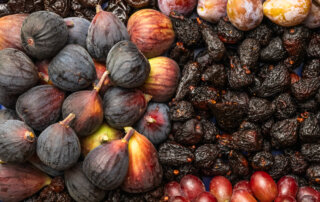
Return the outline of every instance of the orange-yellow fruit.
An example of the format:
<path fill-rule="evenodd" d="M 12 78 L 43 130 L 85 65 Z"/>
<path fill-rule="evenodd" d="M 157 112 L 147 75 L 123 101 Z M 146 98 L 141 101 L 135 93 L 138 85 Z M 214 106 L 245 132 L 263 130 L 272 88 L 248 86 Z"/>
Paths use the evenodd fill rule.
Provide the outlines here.
<path fill-rule="evenodd" d="M 228 0 L 199 0 L 198 2 L 197 11 L 198 15 L 203 19 L 209 22 L 215 23 L 219 21 L 220 18 L 225 16 L 227 15 L 226 11 L 227 5 Z"/>
<path fill-rule="evenodd" d="M 311 29 L 320 27 L 320 5 L 316 4 L 318 3 L 313 2 L 312 5 L 310 12 L 307 18 L 305 19 L 304 24 L 307 27 Z"/>

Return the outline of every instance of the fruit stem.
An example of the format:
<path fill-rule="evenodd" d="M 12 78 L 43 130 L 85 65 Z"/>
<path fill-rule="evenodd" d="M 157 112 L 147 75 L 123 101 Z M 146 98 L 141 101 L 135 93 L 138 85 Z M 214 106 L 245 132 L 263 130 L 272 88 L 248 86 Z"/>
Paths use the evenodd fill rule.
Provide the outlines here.
<path fill-rule="evenodd" d="M 152 99 L 152 95 L 146 94 L 144 94 L 145 99 L 147 103 Z"/>
<path fill-rule="evenodd" d="M 32 142 L 31 143 L 35 141 L 35 137 L 34 133 L 30 131 L 26 131 L 24 137 L 24 139 L 28 141 L 28 142 Z"/>
<path fill-rule="evenodd" d="M 71 113 L 64 119 L 64 120 L 59 122 L 59 123 L 67 128 L 68 128 L 71 121 L 75 118 L 75 114 Z"/>
<path fill-rule="evenodd" d="M 155 119 L 148 115 L 148 116 L 145 117 L 145 121 L 146 120 L 148 124 L 155 123 L 157 122 L 156 119 Z"/>
<path fill-rule="evenodd" d="M 94 90 L 97 92 L 99 92 L 101 88 L 104 83 L 104 82 L 108 76 L 109 72 L 107 71 L 105 71 L 102 76 L 97 85 L 95 87 L 94 85 Z"/>
<path fill-rule="evenodd" d="M 74 22 L 70 20 L 66 20 L 65 22 L 68 28 L 69 27 L 74 27 Z"/>
<path fill-rule="evenodd" d="M 126 134 L 124 138 L 122 138 L 122 141 L 128 143 L 128 142 L 132 136 L 135 132 L 135 130 L 131 127 L 125 127 L 124 129 L 126 132 Z"/>
<path fill-rule="evenodd" d="M 96 14 L 104 10 L 102 9 L 101 5 L 97 4 L 99 5 L 96 5 Z"/>

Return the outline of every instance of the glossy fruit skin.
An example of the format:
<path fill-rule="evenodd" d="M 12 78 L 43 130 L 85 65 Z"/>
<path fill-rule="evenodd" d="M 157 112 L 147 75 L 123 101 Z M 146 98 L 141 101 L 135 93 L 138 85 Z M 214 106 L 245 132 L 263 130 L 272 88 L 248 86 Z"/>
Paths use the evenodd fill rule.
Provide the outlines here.
<path fill-rule="evenodd" d="M 250 182 L 246 180 L 241 180 L 243 181 L 240 181 L 234 185 L 233 189 L 233 193 L 234 192 L 238 190 L 245 190 L 251 194 L 252 196 L 253 194 L 253 193 L 250 186 Z"/>
<path fill-rule="evenodd" d="M 29 57 L 21 51 L 12 48 L 8 48 L 0 51 L 0 62 L 1 60 L 0 67 L 0 88 L 5 92 L 11 94 L 20 94 L 24 92 L 32 87 L 37 84 L 39 78 L 36 66 L 33 63 Z"/>
<path fill-rule="evenodd" d="M 202 181 L 197 177 L 193 175 L 185 175 L 180 181 L 181 190 L 183 194 L 187 199 L 191 200 L 195 199 L 198 195 L 198 194 L 203 192 L 205 191 L 205 187 Z"/>
<path fill-rule="evenodd" d="M 104 115 L 107 122 L 111 127 L 118 129 L 122 129 L 123 127 L 130 126 L 137 122 L 144 113 L 147 107 L 148 101 L 145 95 L 140 90 L 136 89 L 127 89 L 116 87 L 112 87 L 106 92 L 103 99 L 104 111 Z"/>
<path fill-rule="evenodd" d="M 227 14 L 226 10 L 227 8 L 227 4 L 228 0 L 199 0 L 198 3 L 197 8 L 197 12 L 200 17 L 205 20 L 212 23 L 217 23 L 220 19 L 221 18 L 226 16 Z"/>
<path fill-rule="evenodd" d="M 287 27 L 294 26 L 299 24 L 305 20 L 309 13 L 311 6 L 311 0 L 268 0 L 263 3 L 263 11 L 264 15 L 270 19 L 273 22 L 279 25 Z"/>
<path fill-rule="evenodd" d="M 80 90 L 85 88 L 92 84 L 92 83 L 96 77 L 96 74 L 93 60 L 89 54 L 84 48 L 79 45 L 69 44 L 62 49 L 52 60 L 49 65 L 48 71 L 50 79 L 54 85 L 66 91 L 70 91 L 72 92 Z"/>
<path fill-rule="evenodd" d="M 31 196 L 37 192 L 42 188 L 47 185 L 51 184 L 51 178 L 29 164 L 9 164 L 3 163 L 5 164 L 0 164 L 0 200 L 7 202 L 13 202 L 20 201 L 26 198 Z"/>
<path fill-rule="evenodd" d="M 170 201 L 171 202 L 189 202 L 189 200 L 182 196 L 177 196 L 173 197 Z"/>
<path fill-rule="evenodd" d="M 297 194 L 297 198 L 296 196 L 298 202 L 300 202 L 304 196 L 309 195 L 313 196 L 316 200 L 317 201 L 319 201 L 320 199 L 320 193 L 314 189 L 310 187 L 300 187 Z"/>
<path fill-rule="evenodd" d="M 320 5 L 316 4 L 318 3 L 312 2 L 312 4 L 310 12 L 306 19 L 304 20 L 303 24 L 307 27 L 311 29 L 317 28 L 320 27 Z"/>
<path fill-rule="evenodd" d="M 52 84 L 52 83 L 49 78 L 48 72 L 48 68 L 50 61 L 48 60 L 43 60 L 41 61 L 37 61 L 35 64 L 36 68 L 37 67 L 39 74 L 40 80 L 40 84 Z"/>
<path fill-rule="evenodd" d="M 277 186 L 273 179 L 272 179 L 270 175 L 263 171 L 256 171 L 251 177 L 250 182 L 250 186 L 254 194 L 254 195 L 259 201 L 264 202 L 271 202 L 275 199 L 278 194 Z"/>
<path fill-rule="evenodd" d="M 44 11 L 38 11 L 29 15 L 25 20 L 22 25 L 21 32 L 21 39 L 22 45 L 27 54 L 31 55 L 31 56 L 40 60 L 52 57 L 58 53 L 62 49 L 66 43 L 68 39 L 68 30 L 66 24 L 60 16 L 52 12 Z"/>
<path fill-rule="evenodd" d="M 0 124 L 1 124 L 7 121 L 8 120 L 19 120 L 19 118 L 15 111 L 10 109 L 1 109 L 0 112 Z"/>
<path fill-rule="evenodd" d="M 147 58 L 151 58 L 156 57 L 162 54 L 169 49 L 174 40 L 175 36 L 171 21 L 168 17 L 161 13 L 155 10 L 151 9 L 143 9 L 134 13 L 129 19 L 127 26 L 128 32 L 130 36 L 131 41 L 138 47 Z M 161 23 L 161 27 L 160 25 L 159 21 Z"/>
<path fill-rule="evenodd" d="M 69 169 L 64 172 L 65 183 L 69 193 L 73 199 L 77 201 L 78 202 L 98 202 L 102 200 L 105 196 L 105 191 L 102 190 L 96 187 L 89 181 L 85 175 L 82 170 L 82 162 L 78 163 L 73 167 Z"/>
<path fill-rule="evenodd" d="M 257 202 L 257 201 L 252 194 L 251 195 L 248 191 L 241 189 L 239 190 L 234 191 L 231 198 L 231 202 Z"/>
<path fill-rule="evenodd" d="M 277 196 L 277 198 L 273 201 L 276 202 L 296 202 L 296 200 L 293 196 L 283 195 L 279 195 L 281 196 Z"/>
<path fill-rule="evenodd" d="M 39 158 L 35 152 L 34 154 L 30 159 L 29 157 L 28 162 L 38 169 L 50 176 L 56 177 L 57 176 L 61 176 L 63 175 L 63 171 L 58 171 L 44 164 Z"/>
<path fill-rule="evenodd" d="M 60 116 L 62 104 L 65 97 L 65 93 L 57 88 L 51 85 L 41 85 L 32 88 L 20 96 L 19 97 L 16 104 L 16 111 L 20 118 L 25 122 L 31 127 L 36 130 L 41 131 L 58 120 Z"/>
<path fill-rule="evenodd" d="M 86 48 L 86 42 L 88 31 L 90 25 L 90 21 L 86 20 L 88 19 L 77 17 L 67 17 L 69 18 L 64 18 L 64 20 L 67 24 L 68 28 L 68 39 L 67 44 L 78 44 L 85 48 Z"/>
<path fill-rule="evenodd" d="M 183 15 L 187 15 L 191 13 L 193 11 L 197 4 L 197 0 L 158 0 L 158 5 L 161 12 L 168 16 L 171 13 L 169 12 L 175 11 Z"/>
<path fill-rule="evenodd" d="M 109 77 L 112 83 L 117 86 L 125 88 L 134 88 L 142 86 L 145 81 L 149 75 L 150 71 L 150 66 L 149 62 L 145 57 L 139 50 L 136 45 L 129 41 L 123 40 L 114 45 L 110 51 L 107 58 L 106 62 L 106 66 L 109 72 Z"/>
<path fill-rule="evenodd" d="M 129 35 L 124 24 L 116 17 L 113 13 L 104 11 L 98 11 L 91 23 L 89 27 L 88 34 L 86 41 L 88 51 L 92 57 L 101 62 L 105 61 L 110 50 L 117 42 L 124 40 L 129 40 Z M 107 22 L 108 26 L 105 26 Z"/>
<path fill-rule="evenodd" d="M 203 192 L 199 194 L 198 195 L 194 200 L 194 202 L 218 202 L 216 198 L 210 193 L 208 192 Z"/>
<path fill-rule="evenodd" d="M 23 21 L 27 18 L 28 14 L 15 14 L 6 16 L 0 18 L 0 50 L 7 48 L 14 48 L 16 49 L 23 50 L 23 49 L 21 45 L 21 29 Z"/>
<path fill-rule="evenodd" d="M 217 198 L 218 202 L 223 202 L 231 199 L 232 193 L 232 185 L 230 181 L 226 178 L 222 176 L 215 176 L 210 182 L 210 193 L 214 195 Z"/>
<path fill-rule="evenodd" d="M 137 122 L 135 127 L 139 133 L 143 134 L 145 136 L 155 145 L 160 143 L 166 140 L 168 135 L 169 135 L 171 128 L 171 122 L 169 114 L 169 108 L 166 104 L 160 103 L 155 103 L 151 102 L 148 106 L 146 111 L 142 118 Z"/>
<path fill-rule="evenodd" d="M 7 108 L 14 109 L 15 107 L 15 105 L 19 95 L 13 95 L 9 93 L 7 93 L 4 89 L 0 88 L 0 104 L 5 107 Z"/>
<path fill-rule="evenodd" d="M 261 22 L 263 18 L 262 4 L 261 0 L 228 0 L 227 7 L 227 12 L 230 22 L 237 28 L 243 31 L 246 31 L 251 30 L 258 26 Z"/>
<path fill-rule="evenodd" d="M 167 57 L 160 56 L 155 58 L 149 59 L 151 70 L 149 75 L 143 86 L 141 87 L 142 91 L 152 96 L 152 100 L 156 102 L 167 102 L 173 97 L 175 92 L 178 85 L 178 82 L 180 78 L 180 69 L 177 63 L 173 60 Z"/>
<path fill-rule="evenodd" d="M 277 183 L 278 191 L 278 195 L 287 195 L 291 196 L 296 197 L 298 190 L 298 184 L 294 178 L 289 176 L 283 176 Z"/>
<path fill-rule="evenodd" d="M 178 182 L 174 181 L 173 181 L 171 182 L 170 182 L 165 185 L 164 192 L 164 196 L 170 197 L 169 198 L 169 199 L 174 197 L 177 196 L 183 196 L 183 195 L 180 184 Z"/>
<path fill-rule="evenodd" d="M 4 123 L 0 125 L 0 159 L 5 162 L 9 162 L 18 163 L 25 161 L 33 155 L 36 149 L 36 137 L 32 129 L 23 122 L 18 120 L 9 120 Z"/>

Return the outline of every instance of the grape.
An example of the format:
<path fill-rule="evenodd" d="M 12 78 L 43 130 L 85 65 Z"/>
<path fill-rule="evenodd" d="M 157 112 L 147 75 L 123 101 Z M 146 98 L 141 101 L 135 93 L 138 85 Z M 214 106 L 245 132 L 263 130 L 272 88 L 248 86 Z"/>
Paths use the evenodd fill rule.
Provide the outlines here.
<path fill-rule="evenodd" d="M 193 175 L 186 175 L 181 179 L 180 184 L 183 195 L 190 200 L 192 200 L 197 197 L 198 194 L 203 192 L 205 191 L 205 187 L 202 181 L 197 177 Z"/>
<path fill-rule="evenodd" d="M 241 180 L 243 181 L 240 181 L 234 185 L 233 189 L 233 193 L 238 190 L 245 190 L 251 194 L 253 195 L 253 193 L 250 187 L 249 181 L 245 180 Z"/>
<path fill-rule="evenodd" d="M 274 202 L 296 202 L 296 200 L 293 196 L 287 195 L 280 195 L 282 196 L 278 196 L 275 200 Z"/>
<path fill-rule="evenodd" d="M 210 183 L 210 193 L 215 196 L 218 201 L 219 202 L 223 202 L 228 201 L 231 199 L 232 193 L 232 185 L 228 179 L 222 176 L 217 176 L 213 178 Z"/>
<path fill-rule="evenodd" d="M 217 202 L 217 200 L 211 193 L 207 192 L 203 192 L 197 196 L 194 200 L 193 202 Z"/>
<path fill-rule="evenodd" d="M 176 196 L 174 197 L 173 198 L 168 201 L 170 202 L 191 202 L 184 197 L 182 196 Z"/>
<path fill-rule="evenodd" d="M 298 202 L 302 201 L 302 198 L 307 195 L 313 196 L 316 200 L 317 202 L 320 201 L 320 193 L 314 189 L 310 187 L 300 187 L 297 194 L 297 198 L 296 196 Z"/>
<path fill-rule="evenodd" d="M 296 181 L 293 177 L 289 176 L 284 176 L 279 180 L 277 184 L 278 190 L 278 195 L 287 195 L 291 196 L 296 197 L 298 190 L 298 185 Z"/>
<path fill-rule="evenodd" d="M 277 185 L 270 175 L 263 171 L 256 171 L 251 177 L 250 182 L 250 186 L 256 198 L 260 200 L 262 202 L 271 202 L 275 199 L 278 194 Z"/>
<path fill-rule="evenodd" d="M 254 197 L 253 195 L 252 195 L 247 191 L 243 189 L 238 190 L 234 191 L 231 198 L 231 202 L 257 202 L 257 201 Z"/>

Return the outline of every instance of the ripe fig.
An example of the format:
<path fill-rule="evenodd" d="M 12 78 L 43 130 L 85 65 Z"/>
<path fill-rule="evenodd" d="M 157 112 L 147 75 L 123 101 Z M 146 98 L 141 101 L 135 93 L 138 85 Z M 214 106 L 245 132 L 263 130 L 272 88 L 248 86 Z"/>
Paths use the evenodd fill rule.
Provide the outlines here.
<path fill-rule="evenodd" d="M 96 10 L 96 14 L 91 23 L 89 27 L 88 34 L 86 41 L 87 49 L 91 56 L 97 60 L 101 62 L 105 61 L 110 50 L 116 43 L 120 41 L 129 39 L 129 35 L 124 24 L 112 13 L 110 12 L 103 11 L 100 5 L 97 5 Z"/>
<path fill-rule="evenodd" d="M 103 99 L 105 119 L 110 126 L 115 128 L 120 129 L 127 126 L 131 126 L 139 120 L 144 113 L 147 107 L 148 102 L 149 102 L 152 96 L 144 94 L 140 90 L 136 89 L 127 89 L 116 87 L 111 87 L 105 94 Z"/>
<path fill-rule="evenodd" d="M 85 175 L 82 170 L 82 162 L 77 164 L 73 167 L 65 171 L 64 178 L 65 176 L 65 182 L 69 193 L 74 200 L 78 202 L 97 202 L 102 201 L 102 200 L 105 196 L 105 192 L 102 190 L 96 187 L 89 181 Z"/>
<path fill-rule="evenodd" d="M 86 40 L 90 23 L 87 19 L 78 17 L 67 17 L 69 18 L 64 18 L 65 23 L 66 22 L 68 29 L 68 39 L 67 44 L 76 44 L 80 45 L 84 48 L 86 48 Z"/>
<path fill-rule="evenodd" d="M 12 15 L 8 15 L 0 18 L 0 50 L 7 48 L 13 48 L 21 50 L 23 50 L 21 43 L 21 29 L 23 21 L 27 18 L 28 14 L 14 14 Z"/>
<path fill-rule="evenodd" d="M 105 71 L 107 71 L 105 63 L 106 62 L 102 63 L 98 62 L 94 60 L 94 62 L 96 73 L 97 78 L 96 79 L 94 83 L 96 84 L 94 85 L 97 85 L 102 77 Z M 109 87 L 113 85 L 110 80 L 109 76 L 107 76 L 99 92 L 99 93 L 103 98 L 103 96 Z"/>
<path fill-rule="evenodd" d="M 127 88 L 133 88 L 142 86 L 145 81 L 149 75 L 150 71 L 150 66 L 149 62 L 134 44 L 129 41 L 125 40 L 119 42 L 113 46 L 108 55 L 106 63 L 109 73 L 109 77 L 112 83 L 117 86 Z"/>
<path fill-rule="evenodd" d="M 60 116 L 62 104 L 64 100 L 65 96 L 64 92 L 55 87 L 51 85 L 41 85 L 33 88 L 29 90 L 20 96 L 19 97 L 16 104 L 16 111 L 20 118 L 25 122 L 31 127 L 36 130 L 41 131 L 58 120 Z"/>
<path fill-rule="evenodd" d="M 32 157 L 28 159 L 28 162 L 38 169 L 47 174 L 50 176 L 56 177 L 57 176 L 61 176 L 63 175 L 63 171 L 60 171 L 53 169 L 50 167 L 44 164 L 39 158 L 36 153 L 32 156 Z"/>
<path fill-rule="evenodd" d="M 137 122 L 136 127 L 137 131 L 145 136 L 154 144 L 159 144 L 167 139 L 168 134 L 169 135 L 171 128 L 171 122 L 169 112 L 169 108 L 166 104 L 160 103 L 150 103 L 147 108 L 146 112 L 142 118 Z"/>
<path fill-rule="evenodd" d="M 5 162 L 12 162 L 17 163 L 25 161 L 32 156 L 35 151 L 36 147 L 36 137 L 32 129 L 23 122 L 18 120 L 9 120 L 4 123 L 0 125 L 0 159 Z"/>
<path fill-rule="evenodd" d="M 7 121 L 8 120 L 19 120 L 19 118 L 15 111 L 10 109 L 1 109 L 0 112 L 0 124 L 1 124 Z"/>
<path fill-rule="evenodd" d="M 68 39 L 68 31 L 67 26 L 62 17 L 52 12 L 44 11 L 38 11 L 29 15 L 24 21 L 22 25 L 21 32 L 21 37 L 22 45 L 27 54 L 31 56 L 40 60 L 53 57 L 63 48 L 66 43 Z"/>
<path fill-rule="evenodd" d="M 48 71 L 48 67 L 50 63 L 50 61 L 48 60 L 44 60 L 40 61 L 37 61 L 35 64 L 38 69 L 38 73 L 40 78 L 40 83 L 46 85 L 44 84 L 49 84 L 51 85 L 52 83 L 49 78 Z"/>
<path fill-rule="evenodd" d="M 0 87 L 0 105 L 1 105 L 7 108 L 14 109 L 19 95 L 13 95 L 9 93 L 8 93 L 3 89 Z"/>
<path fill-rule="evenodd" d="M 58 170 L 64 170 L 69 168 L 73 166 L 77 161 L 80 155 L 81 149 L 79 140 L 76 134 L 73 129 L 69 126 L 70 122 L 75 118 L 75 114 L 70 114 L 67 118 L 62 121 L 58 123 L 53 124 L 48 127 L 42 132 L 38 138 L 37 147 L 37 154 L 39 158 L 43 163 L 52 168 Z"/>
<path fill-rule="evenodd" d="M 122 185 L 122 189 L 127 192 L 132 193 L 139 193 L 148 191 L 153 189 L 161 183 L 163 175 L 161 164 L 159 163 L 157 151 L 151 142 L 144 136 L 135 131 L 128 144 L 129 162 L 129 167 L 127 175 Z M 133 130 L 130 126 L 124 129 L 129 132 Z"/>
<path fill-rule="evenodd" d="M 152 95 L 152 100 L 156 102 L 166 102 L 170 100 L 173 96 L 177 88 L 180 77 L 180 69 L 177 63 L 173 60 L 167 57 L 158 57 L 150 59 L 149 60 L 151 68 L 149 76 L 142 87 L 142 91 L 148 94 Z"/>
<path fill-rule="evenodd" d="M 0 200 L 6 202 L 15 202 L 20 201 L 26 198 L 31 196 L 37 192 L 44 187 L 51 183 L 51 178 L 29 164 L 9 164 L 0 164 Z"/>
<path fill-rule="evenodd" d="M 116 129 L 115 129 L 104 123 L 103 123 L 97 131 L 90 135 L 81 139 L 80 138 L 81 146 L 81 151 L 83 156 L 85 156 L 92 150 L 104 143 L 109 142 L 113 140 L 120 139 L 122 136 L 122 132 Z"/>
<path fill-rule="evenodd" d="M 39 78 L 36 66 L 33 63 L 30 58 L 21 51 L 12 48 L 8 48 L 0 51 L 0 89 L 3 89 L 3 91 L 12 94 L 20 94 L 24 92 L 32 87 L 37 84 Z"/>
<path fill-rule="evenodd" d="M 89 90 L 79 91 L 72 94 L 67 97 L 63 104 L 62 109 L 62 115 L 64 119 L 71 113 L 75 114 L 75 118 L 71 126 L 73 128 L 77 135 L 82 136 L 87 136 L 93 133 L 99 128 L 103 121 L 103 107 L 102 100 L 99 95 L 99 91 L 102 87 L 103 83 L 107 76 L 107 72 L 105 72 L 98 84 L 93 90 Z"/>
<path fill-rule="evenodd" d="M 112 190 L 120 186 L 124 181 L 128 171 L 129 162 L 128 151 L 128 142 L 134 133 L 134 130 L 130 130 L 123 139 L 119 140 L 114 140 L 110 142 L 101 145 L 96 148 L 89 153 L 85 158 L 83 165 L 83 170 L 85 174 L 92 183 L 101 189 L 106 190 Z"/>
<path fill-rule="evenodd" d="M 94 63 L 88 52 L 82 47 L 80 45 L 70 44 L 62 49 L 52 60 L 49 65 L 48 71 L 49 73 L 49 77 L 53 84 L 58 87 L 66 91 L 70 91 L 72 92 L 80 90 L 88 87 L 94 80 L 96 76 L 95 68 Z"/>

